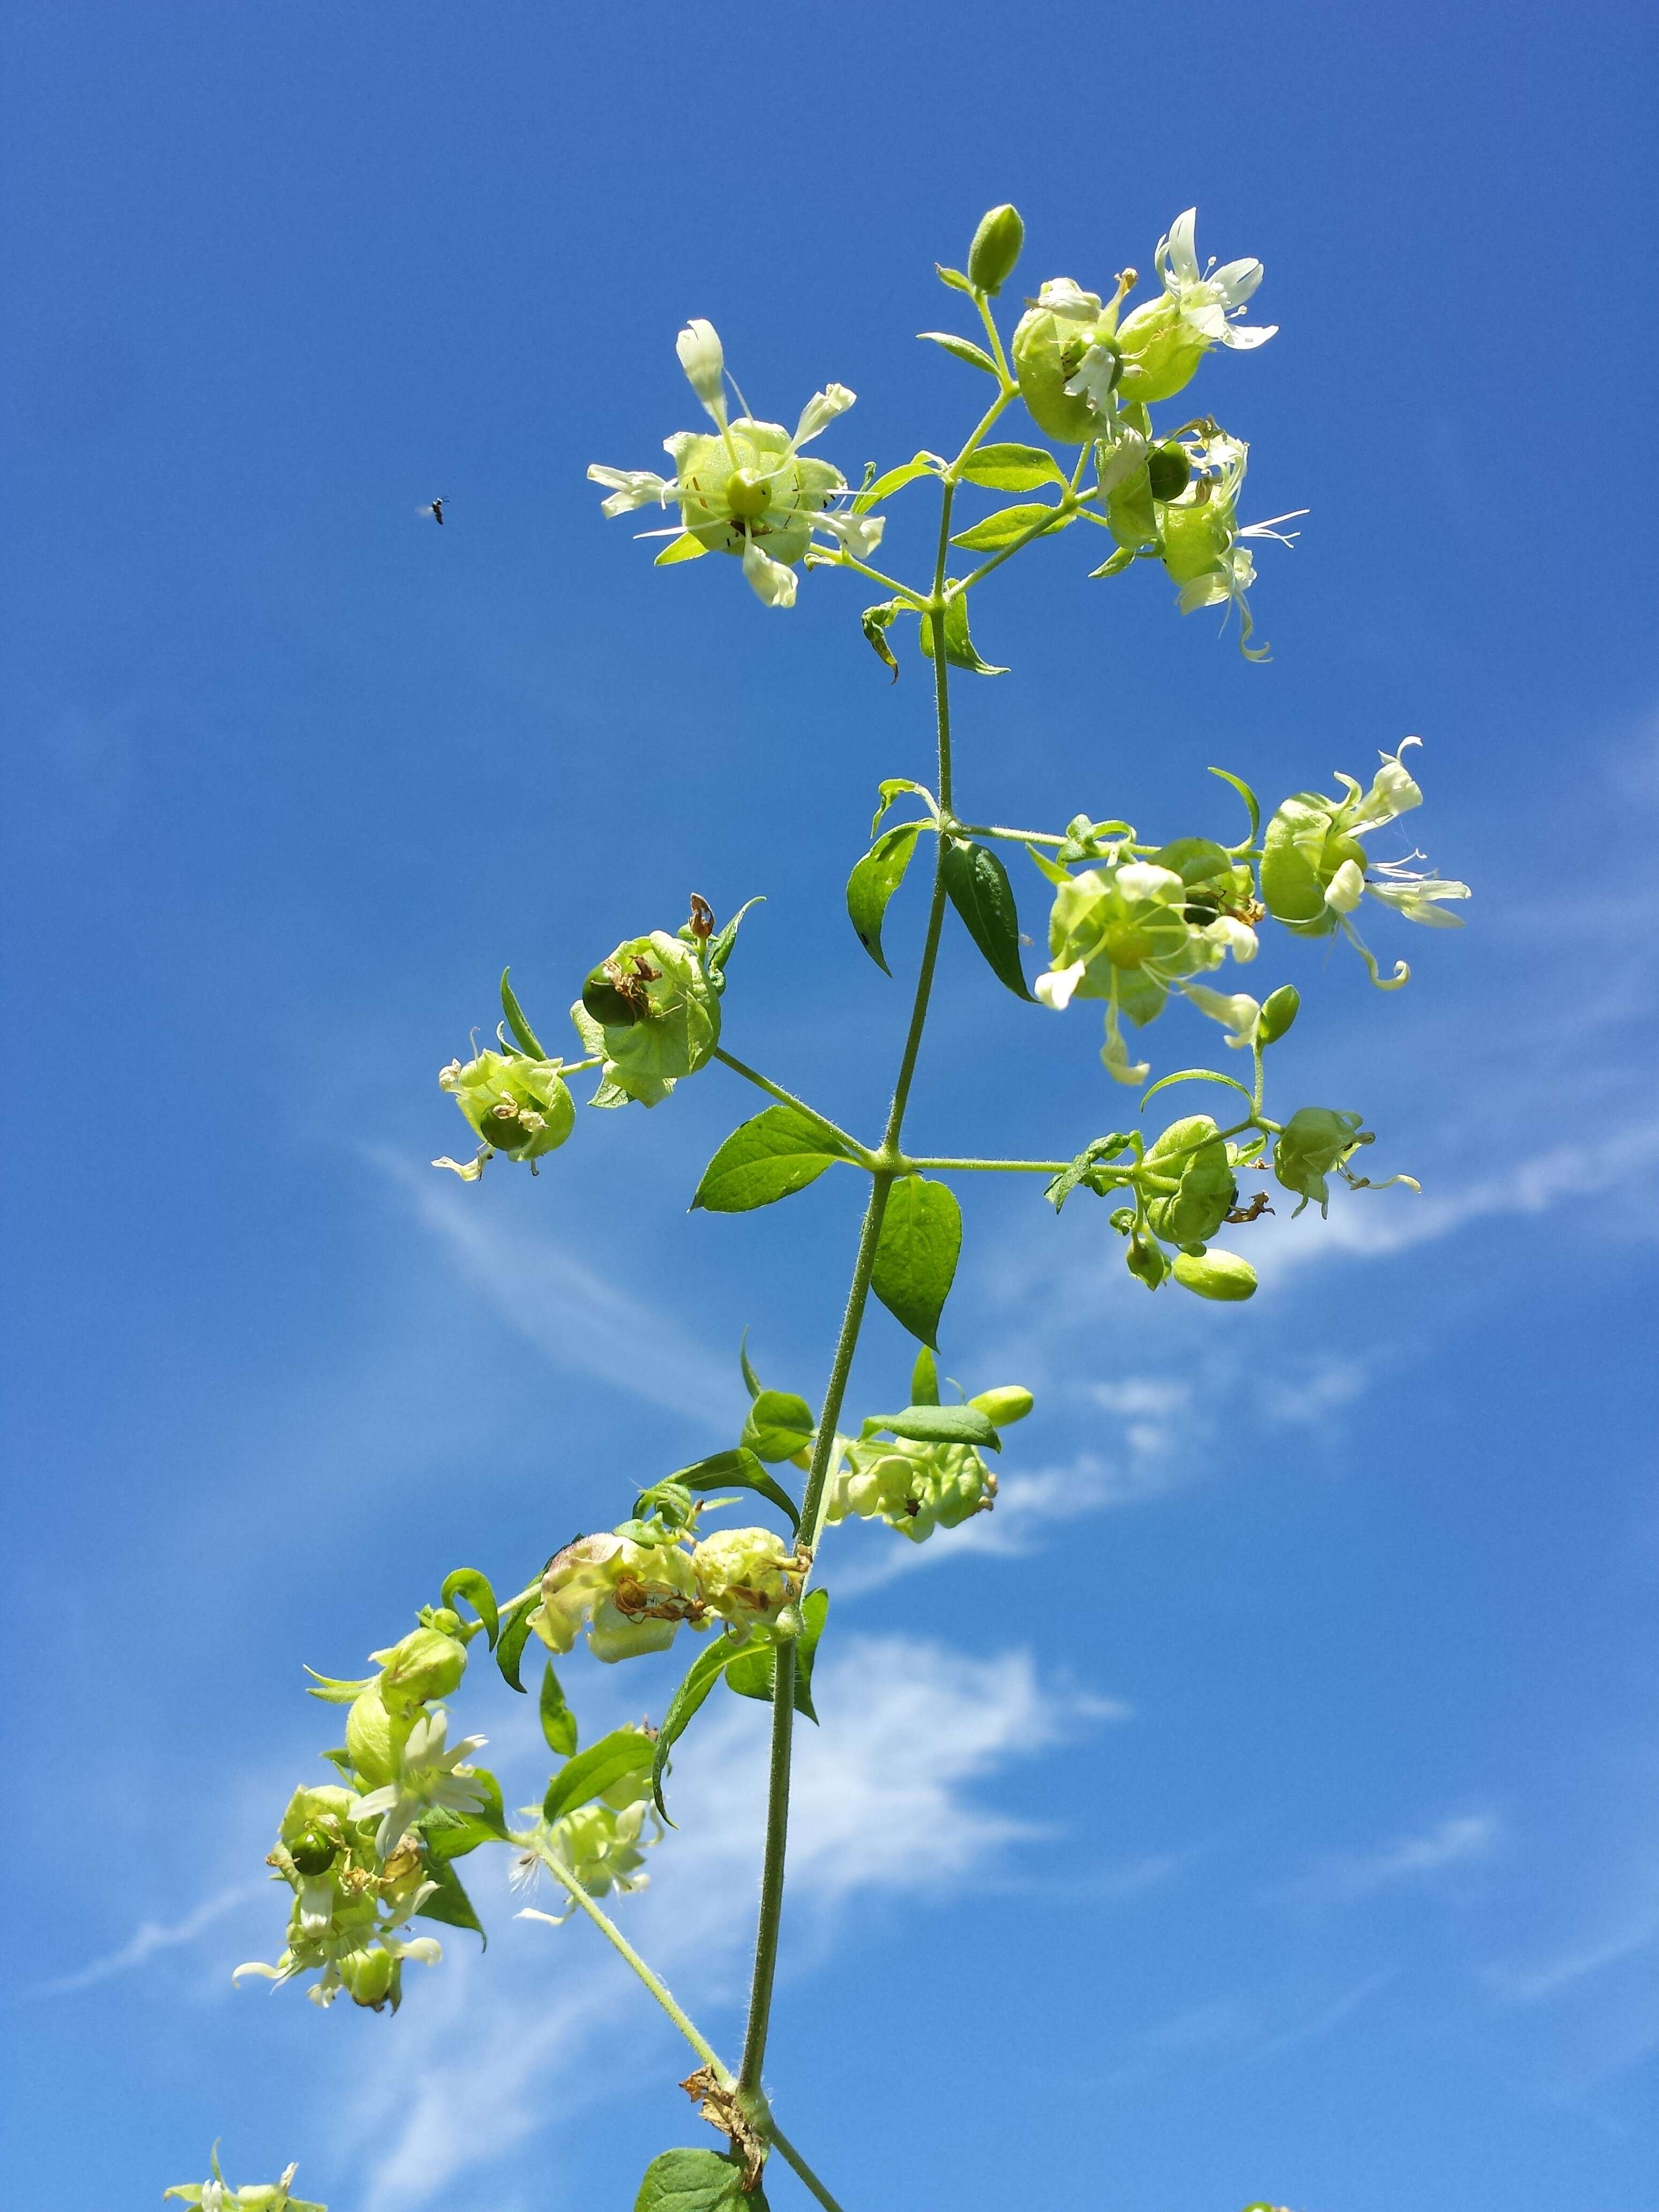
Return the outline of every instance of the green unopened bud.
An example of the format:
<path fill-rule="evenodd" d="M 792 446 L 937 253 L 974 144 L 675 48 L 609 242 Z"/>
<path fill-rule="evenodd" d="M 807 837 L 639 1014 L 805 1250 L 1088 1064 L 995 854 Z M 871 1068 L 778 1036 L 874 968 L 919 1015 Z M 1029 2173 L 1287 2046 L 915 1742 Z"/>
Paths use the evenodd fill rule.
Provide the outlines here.
<path fill-rule="evenodd" d="M 1130 1273 L 1150 1290 L 1157 1290 L 1169 1271 L 1169 1262 L 1161 1247 L 1153 1240 L 1137 1231 L 1131 1234 L 1126 1255 L 1126 1264 Z"/>
<path fill-rule="evenodd" d="M 438 1607 L 427 1609 L 422 1616 L 422 1625 L 453 1638 L 458 1638 L 462 1623 L 459 1615 L 448 1607 Z"/>
<path fill-rule="evenodd" d="M 1033 1410 L 1034 1400 L 1033 1394 L 1021 1386 L 999 1386 L 973 1397 L 968 1402 L 983 1413 L 1000 1429 L 1024 1419 Z"/>
<path fill-rule="evenodd" d="M 318 1827 L 307 1827 L 294 1838 L 288 1847 L 296 1869 L 304 1875 L 315 1877 L 326 1872 L 337 1856 L 337 1845 Z"/>
<path fill-rule="evenodd" d="M 339 1962 L 342 1978 L 356 2004 L 380 2011 L 390 2002 L 395 2011 L 398 1995 L 398 1960 L 379 1945 L 346 1954 Z"/>
<path fill-rule="evenodd" d="M 465 1644 L 435 1628 L 417 1628 L 387 1650 L 370 1655 L 383 1664 L 377 1687 L 380 1698 L 389 1712 L 411 1714 L 416 1706 L 447 1697 L 459 1686 L 465 1669 L 467 1656 Z"/>
<path fill-rule="evenodd" d="M 981 220 L 969 249 L 967 270 L 970 282 L 980 290 L 994 297 L 1017 264 L 1024 242 L 1024 224 L 1015 207 L 1006 203 L 989 210 Z"/>
<path fill-rule="evenodd" d="M 1178 498 L 1191 479 L 1192 471 L 1190 459 L 1179 443 L 1173 441 L 1151 448 L 1147 455 L 1146 464 L 1150 487 L 1154 497 L 1161 501 L 1169 501 Z"/>
<path fill-rule="evenodd" d="M 1295 1021 L 1299 1009 L 1299 994 L 1294 986 L 1285 985 L 1274 990 L 1262 1004 L 1257 1026 L 1257 1039 L 1264 1046 L 1274 1042 L 1286 1034 Z"/>
<path fill-rule="evenodd" d="M 1222 1302 L 1239 1302 L 1253 1297 L 1257 1287 L 1257 1276 L 1249 1263 L 1238 1255 L 1223 1249 L 1212 1249 L 1201 1253 L 1181 1252 L 1176 1256 L 1172 1271 L 1176 1279 L 1187 1289 L 1204 1297 Z"/>

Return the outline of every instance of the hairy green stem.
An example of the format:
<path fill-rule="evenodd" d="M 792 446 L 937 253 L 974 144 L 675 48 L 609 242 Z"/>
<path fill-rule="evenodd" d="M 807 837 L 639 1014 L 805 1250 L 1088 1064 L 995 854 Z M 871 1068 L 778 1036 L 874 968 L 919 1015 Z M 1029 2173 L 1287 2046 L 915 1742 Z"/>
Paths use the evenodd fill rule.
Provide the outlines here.
<path fill-rule="evenodd" d="M 898 1161 L 902 1125 L 920 1052 L 941 939 L 945 902 L 944 839 L 938 845 L 926 936 L 906 1036 L 860 1234 L 854 1274 L 819 1419 L 800 1522 L 809 1546 L 815 1541 L 834 1449 L 836 1430 L 863 1320 L 884 1212 Z M 759 2094 L 770 2021 L 785 1881 L 793 1711 L 793 1651 L 787 1645 L 779 1647 L 774 1691 L 768 1815 L 750 2001 L 738 2081 L 740 2092 Z M 1004 388 L 945 475 L 933 594 L 924 618 L 932 625 L 936 696 L 938 803 L 943 815 L 951 811 L 952 772 L 948 667 L 945 639 L 945 574 L 954 495 L 963 463 L 1006 404 L 1012 388 Z"/>
<path fill-rule="evenodd" d="M 904 1171 L 919 1170 L 972 1172 L 1059 1173 L 1073 1164 L 1069 1161 L 1014 1160 L 988 1158 L 918 1158 L 905 1156 Z"/>
<path fill-rule="evenodd" d="M 538 1848 L 538 1856 L 574 1901 L 621 1954 L 699 2056 L 726 2081 L 731 2077 L 717 2053 L 692 2022 L 663 1983 L 578 1881 L 549 1850 Z M 534 1847 L 533 1839 L 514 1838 Z"/>
<path fill-rule="evenodd" d="M 842 2208 L 785 2136 L 773 2124 L 769 2130 L 771 2143 L 795 2172 L 811 2192 L 829 2212 L 842 2212 Z"/>

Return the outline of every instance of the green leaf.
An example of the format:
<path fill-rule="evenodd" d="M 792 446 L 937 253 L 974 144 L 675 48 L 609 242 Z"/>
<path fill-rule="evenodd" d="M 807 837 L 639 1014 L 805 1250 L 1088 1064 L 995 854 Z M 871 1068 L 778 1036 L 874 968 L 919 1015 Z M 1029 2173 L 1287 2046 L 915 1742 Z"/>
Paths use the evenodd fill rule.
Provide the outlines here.
<path fill-rule="evenodd" d="M 942 457 L 924 450 L 918 453 L 910 462 L 894 468 L 860 488 L 852 504 L 853 512 L 866 513 L 881 500 L 924 475 L 941 473 L 947 465 Z"/>
<path fill-rule="evenodd" d="M 799 1517 L 795 1504 L 783 1487 L 765 1471 L 753 1449 L 741 1445 L 716 1454 L 667 1478 L 694 1491 L 708 1492 L 732 1486 L 750 1490 L 766 1498 L 787 1516 L 793 1528 L 799 1529 Z M 763 1393 L 757 1383 L 755 1394 L 757 1403 L 768 1396 L 779 1397 L 785 1395 Z M 804 1401 L 790 1400 L 792 1405 L 803 1406 Z"/>
<path fill-rule="evenodd" d="M 447 1860 L 428 1858 L 426 1872 L 427 1879 L 436 1885 L 435 1890 L 416 1909 L 417 1916 L 477 1933 L 486 1948 L 488 1939 L 467 1893 L 453 1869 Z"/>
<path fill-rule="evenodd" d="M 953 1193 L 945 1186 L 912 1174 L 893 1182 L 882 1224 L 870 1283 L 874 1293 L 907 1330 L 936 1350 L 936 1328 L 956 1273 L 961 1243 L 961 1211 Z"/>
<path fill-rule="evenodd" d="M 946 845 L 941 862 L 946 893 L 995 975 L 1020 999 L 1030 1000 L 1021 965 L 1018 917 L 1014 896 L 1006 869 L 995 853 L 975 842 Z"/>
<path fill-rule="evenodd" d="M 763 1387 L 747 1354 L 746 1343 L 748 1330 L 745 1326 L 740 1343 L 740 1367 L 744 1381 L 751 1401 L 758 1396 Z"/>
<path fill-rule="evenodd" d="M 861 943 L 884 973 L 891 975 L 880 941 L 886 906 L 903 878 L 923 824 L 901 823 L 879 836 L 868 853 L 855 865 L 847 885 L 847 911 Z"/>
<path fill-rule="evenodd" d="M 429 1859 L 448 1861 L 465 1855 L 485 1842 L 505 1840 L 507 1836 L 501 1792 L 498 1781 L 488 1770 L 475 1769 L 475 1777 L 486 1795 L 483 1807 L 461 1813 L 438 1807 L 423 1814 L 418 1824 Z"/>
<path fill-rule="evenodd" d="M 828 1609 L 830 1594 L 821 1588 L 809 1591 L 802 1604 L 804 1627 L 795 1644 L 795 1674 L 792 1702 L 795 1711 L 817 1725 L 811 1693 L 813 1660 Z M 726 1676 L 728 1687 L 742 1695 L 770 1702 L 775 1690 L 776 1647 L 770 1639 L 757 1636 L 726 1664 Z"/>
<path fill-rule="evenodd" d="M 306 1666 L 303 1670 L 313 1676 L 313 1684 L 305 1692 L 323 1702 L 349 1705 L 380 1678 L 376 1675 L 350 1680 L 324 1676 Z"/>
<path fill-rule="evenodd" d="M 545 1668 L 539 1698 L 539 1715 L 543 1735 L 550 1750 L 567 1759 L 576 1753 L 579 1740 L 577 1722 L 567 1701 L 550 1661 Z"/>
<path fill-rule="evenodd" d="M 969 278 L 962 272 L 942 264 L 936 264 L 936 271 L 941 282 L 948 287 L 971 296 L 975 295 L 975 289 Z"/>
<path fill-rule="evenodd" d="M 1200 1068 L 1173 1073 L 1154 1082 L 1141 1097 L 1140 1104 L 1142 1110 L 1152 1096 L 1168 1086 L 1188 1081 L 1199 1080 L 1216 1083 L 1232 1088 L 1253 1103 L 1252 1094 L 1246 1086 L 1230 1076 L 1216 1071 Z"/>
<path fill-rule="evenodd" d="M 629 1775 L 650 1770 L 656 1752 L 654 1741 L 638 1729 L 624 1728 L 614 1731 L 574 1756 L 551 1778 L 543 1804 L 543 1818 L 550 1823 L 592 1800 Z"/>
<path fill-rule="evenodd" d="M 684 532 L 668 544 L 655 558 L 653 565 L 672 565 L 701 557 L 708 549 L 690 532 Z"/>
<path fill-rule="evenodd" d="M 707 955 L 708 967 L 717 972 L 723 972 L 735 944 L 739 927 L 747 914 L 755 904 L 764 902 L 763 896 L 757 896 L 748 900 L 710 941 Z"/>
<path fill-rule="evenodd" d="M 1000 1437 L 988 1416 L 969 1404 L 950 1406 L 913 1406 L 896 1414 L 869 1416 L 861 1425 L 866 1436 L 886 1431 L 896 1437 L 921 1442 L 963 1443 L 1000 1450 Z"/>
<path fill-rule="evenodd" d="M 1130 1134 L 1115 1132 L 1093 1141 L 1047 1186 L 1045 1194 L 1058 1212 L 1079 1184 L 1088 1181 L 1091 1188 L 1098 1191 L 1100 1186 L 1092 1179 L 1095 1168 L 1131 1147 L 1133 1140 Z"/>
<path fill-rule="evenodd" d="M 1260 803 L 1253 789 L 1240 778 L 1224 769 L 1211 767 L 1208 772 L 1226 782 L 1237 791 L 1243 800 L 1249 811 L 1250 826 L 1249 839 L 1253 845 L 1259 841 L 1261 811 Z"/>
<path fill-rule="evenodd" d="M 811 1442 L 816 1419 L 805 1401 L 794 1394 L 764 1389 L 751 1404 L 739 1443 L 760 1459 L 775 1463 L 792 1459 Z"/>
<path fill-rule="evenodd" d="M 911 1401 L 914 1406 L 934 1406 L 939 1403 L 937 1368 L 933 1351 L 924 1346 L 918 1353 L 913 1369 L 911 1389 Z"/>
<path fill-rule="evenodd" d="M 944 617 L 945 657 L 948 663 L 987 676 L 1009 672 L 1006 668 L 986 663 L 981 659 L 973 645 L 969 633 L 965 593 L 957 591 L 946 602 Z M 925 612 L 921 614 L 919 641 L 922 652 L 931 659 L 933 652 L 933 617 Z M 947 579 L 947 586 L 958 580 Z"/>
<path fill-rule="evenodd" d="M 915 794 L 924 800 L 933 820 L 938 819 L 938 807 L 932 793 L 925 785 L 908 778 L 891 778 L 883 780 L 878 786 L 878 805 L 872 819 L 871 834 L 873 838 L 879 830 L 883 818 L 899 795 Z"/>
<path fill-rule="evenodd" d="M 479 1571 L 460 1567 L 452 1571 L 441 1584 L 441 1604 L 453 1609 L 458 1595 L 471 1607 L 484 1628 L 489 1645 L 493 1650 L 497 1643 L 500 1626 L 497 1608 L 491 1584 Z"/>
<path fill-rule="evenodd" d="M 716 1632 L 711 1643 L 700 1651 L 673 1695 L 655 1742 L 651 1765 L 651 1792 L 659 1814 L 672 1826 L 666 1811 L 662 1785 L 668 1767 L 670 1752 L 703 1703 L 720 1675 L 747 1648 L 747 1639 L 740 1641 Z"/>
<path fill-rule="evenodd" d="M 965 480 L 987 488 L 1006 490 L 1032 490 L 1051 483 L 1064 485 L 1067 479 L 1051 453 L 1045 449 L 1017 442 L 981 445 L 969 456 L 962 471 Z"/>
<path fill-rule="evenodd" d="M 720 1146 L 704 1171 L 691 1200 L 692 1209 L 735 1212 L 773 1203 L 806 1187 L 834 1164 L 851 1158 L 842 1140 L 810 1114 L 795 1107 L 775 1104 L 739 1126 Z"/>
<path fill-rule="evenodd" d="M 998 550 L 1033 532 L 1038 532 L 1060 513 L 1059 508 L 1042 503 L 1013 505 L 995 513 L 951 538 L 951 544 L 966 550 Z"/>
<path fill-rule="evenodd" d="M 927 331 L 917 334 L 919 340 L 935 343 L 957 358 L 981 369 L 994 378 L 1000 377 L 1000 373 L 994 360 L 983 349 L 969 340 L 954 334 L 939 331 Z"/>
<path fill-rule="evenodd" d="M 544 1061 L 550 1057 L 528 1023 L 509 984 L 510 968 L 503 968 L 500 988 L 501 1002 L 507 1025 L 520 1045 L 535 1059 Z"/>
<path fill-rule="evenodd" d="M 539 1604 L 541 1593 L 537 1588 L 511 1606 L 502 1618 L 500 1635 L 495 1648 L 495 1661 L 505 1680 L 514 1690 L 526 1693 L 520 1673 L 520 1661 L 530 1631 L 531 1616 Z"/>
<path fill-rule="evenodd" d="M 743 2159 L 708 2148 L 672 2148 L 653 2160 L 645 2172 L 633 2212 L 769 2212 L 763 2189 L 758 2187 L 745 2195 L 741 2187 Z"/>
<path fill-rule="evenodd" d="M 1132 549 L 1120 548 L 1093 570 L 1087 572 L 1090 580 L 1107 578 L 1121 573 L 1133 564 L 1137 556 Z"/>
<path fill-rule="evenodd" d="M 886 631 L 908 603 L 896 599 L 864 610 L 860 617 L 863 635 L 882 661 L 892 670 L 894 683 L 898 679 L 899 664 L 887 640 Z"/>

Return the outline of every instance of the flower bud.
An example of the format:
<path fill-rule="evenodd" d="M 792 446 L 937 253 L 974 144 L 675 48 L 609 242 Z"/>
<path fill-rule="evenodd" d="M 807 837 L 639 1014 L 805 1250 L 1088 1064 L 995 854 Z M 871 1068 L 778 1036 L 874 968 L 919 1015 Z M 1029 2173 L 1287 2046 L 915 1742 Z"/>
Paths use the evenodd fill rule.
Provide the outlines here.
<path fill-rule="evenodd" d="M 1150 488 L 1155 499 L 1166 502 L 1177 499 L 1191 480 L 1192 471 L 1190 459 L 1180 443 L 1173 441 L 1150 448 L 1146 462 Z"/>
<path fill-rule="evenodd" d="M 1258 1281 L 1252 1266 L 1238 1254 L 1214 1248 L 1200 1253 L 1180 1252 L 1174 1260 L 1172 1272 L 1176 1279 L 1188 1290 L 1206 1298 L 1223 1302 L 1240 1302 L 1254 1296 Z"/>
<path fill-rule="evenodd" d="M 407 1732 L 406 1725 L 394 1733 L 392 1721 L 377 1686 L 371 1686 L 356 1699 L 347 1713 L 345 1730 L 346 1748 L 355 1772 L 368 1790 L 381 1787 L 393 1780 L 401 1739 Z"/>
<path fill-rule="evenodd" d="M 1263 1001 L 1257 1026 L 1257 1038 L 1262 1046 L 1274 1042 L 1286 1034 L 1293 1024 L 1299 1010 L 1299 994 L 1294 986 L 1285 985 L 1276 989 Z"/>
<path fill-rule="evenodd" d="M 1071 393 L 1065 388 L 1075 376 L 1095 341 L 1103 311 L 1099 295 L 1084 292 L 1069 279 L 1054 279 L 1042 284 L 1037 302 L 1028 309 L 1017 325 L 1012 343 L 1013 363 L 1024 404 L 1038 428 L 1061 442 L 1080 444 L 1097 434 L 1100 422 L 1094 403 L 1086 392 Z"/>
<path fill-rule="evenodd" d="M 1227 1148 L 1211 1116 L 1199 1115 L 1182 1119 L 1168 1127 L 1148 1150 L 1137 1179 L 1148 1194 L 1147 1221 L 1155 1237 L 1177 1246 L 1200 1246 L 1206 1243 L 1237 1203 L 1237 1184 Z"/>
<path fill-rule="evenodd" d="M 483 1141 L 517 1159 L 532 1160 L 557 1147 L 567 1139 L 574 1124 L 574 1103 L 561 1077 L 559 1064 L 486 1051 L 464 1065 L 457 1059 L 440 1073 L 439 1085 L 455 1097 L 467 1121 Z"/>
<path fill-rule="evenodd" d="M 461 1625 L 460 1616 L 447 1605 L 429 1609 L 423 1619 L 423 1625 L 447 1635 L 458 1638 Z"/>
<path fill-rule="evenodd" d="M 971 283 L 984 293 L 995 297 L 1015 267 L 1024 243 L 1024 224 L 1015 207 L 1006 203 L 989 210 L 981 220 L 969 249 L 967 270 Z"/>
<path fill-rule="evenodd" d="M 390 2001 L 396 2010 L 399 1982 L 398 1960 L 384 1948 L 378 1945 L 347 1954 L 339 1961 L 341 1976 L 356 2004 L 379 2011 Z"/>
<path fill-rule="evenodd" d="M 447 1697 L 459 1686 L 466 1668 L 466 1648 L 459 1639 L 431 1626 L 416 1629 L 387 1650 L 370 1655 L 382 1662 L 382 1672 L 376 1686 L 380 1698 L 389 1713 L 411 1715 L 419 1705 Z"/>
<path fill-rule="evenodd" d="M 320 1829 L 312 1826 L 302 1830 L 287 1846 L 297 1872 L 309 1878 L 325 1874 L 333 1863 L 337 1855 L 337 1847 Z"/>
<path fill-rule="evenodd" d="M 1169 1262 L 1160 1245 L 1137 1229 L 1130 1234 L 1126 1256 L 1126 1264 L 1130 1273 L 1151 1291 L 1158 1288 L 1169 1271 Z"/>
<path fill-rule="evenodd" d="M 1033 1410 L 1034 1400 L 1033 1394 L 1021 1386 L 999 1386 L 974 1396 L 967 1402 L 983 1413 L 1000 1429 L 1025 1418 Z"/>

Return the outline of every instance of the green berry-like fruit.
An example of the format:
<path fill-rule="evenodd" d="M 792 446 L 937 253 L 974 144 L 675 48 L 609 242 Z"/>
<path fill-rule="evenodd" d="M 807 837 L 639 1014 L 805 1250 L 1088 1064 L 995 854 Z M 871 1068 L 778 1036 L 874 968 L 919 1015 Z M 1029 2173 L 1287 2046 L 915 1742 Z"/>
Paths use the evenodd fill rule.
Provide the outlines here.
<path fill-rule="evenodd" d="M 639 1016 L 603 966 L 592 969 L 586 979 L 581 992 L 582 1003 L 587 1012 L 605 1028 L 626 1028 L 634 1026 Z"/>
<path fill-rule="evenodd" d="M 315 1827 L 307 1827 L 289 1844 L 289 1854 L 296 1869 L 303 1876 L 314 1877 L 325 1873 L 337 1857 L 337 1847 L 322 1831 Z"/>
<path fill-rule="evenodd" d="M 1156 499 L 1166 502 L 1176 500 L 1185 489 L 1192 476 L 1191 462 L 1184 449 L 1175 441 L 1152 447 L 1147 457 L 1148 477 L 1152 493 Z"/>

